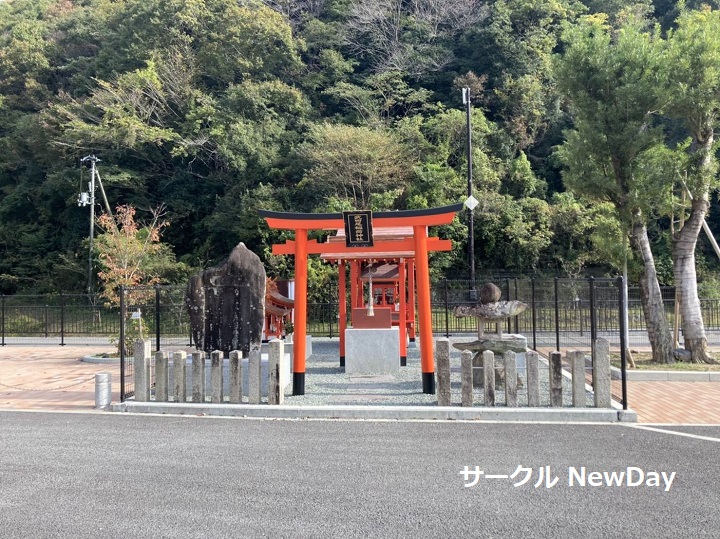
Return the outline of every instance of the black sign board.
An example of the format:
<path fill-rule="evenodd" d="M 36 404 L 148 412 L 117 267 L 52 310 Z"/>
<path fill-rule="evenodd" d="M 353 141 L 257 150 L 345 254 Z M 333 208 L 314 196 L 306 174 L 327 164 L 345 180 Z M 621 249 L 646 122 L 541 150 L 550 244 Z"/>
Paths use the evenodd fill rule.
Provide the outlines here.
<path fill-rule="evenodd" d="M 358 210 L 356 211 L 347 211 L 343 212 L 343 217 L 345 230 L 346 242 L 347 247 L 373 247 L 372 214 L 371 210 Z"/>

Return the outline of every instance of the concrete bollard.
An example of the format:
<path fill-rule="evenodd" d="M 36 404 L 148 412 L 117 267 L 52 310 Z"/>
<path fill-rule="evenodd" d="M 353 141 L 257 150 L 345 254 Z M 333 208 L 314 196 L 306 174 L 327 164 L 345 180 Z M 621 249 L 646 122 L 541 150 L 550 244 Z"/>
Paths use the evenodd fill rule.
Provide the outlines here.
<path fill-rule="evenodd" d="M 594 343 L 593 379 L 594 401 L 595 407 L 600 408 L 609 408 L 612 406 L 611 385 L 610 352 L 609 343 L 606 339 L 598 338 Z"/>
<path fill-rule="evenodd" d="M 150 370 L 151 344 L 149 340 L 135 340 L 134 353 L 134 363 L 133 367 L 134 385 L 134 391 L 135 401 L 140 402 L 150 402 L 151 379 Z"/>
<path fill-rule="evenodd" d="M 516 353 L 512 351 L 507 351 L 503 353 L 503 360 L 505 372 L 505 389 L 506 407 L 517 407 L 517 362 Z"/>
<path fill-rule="evenodd" d="M 155 354 L 155 402 L 168 402 L 168 356 L 167 352 L 161 351 L 157 351 Z"/>
<path fill-rule="evenodd" d="M 435 351 L 437 370 L 437 380 L 438 384 L 437 391 L 437 402 L 438 406 L 451 406 L 450 377 L 450 346 L 449 339 L 445 338 L 437 339 Z"/>
<path fill-rule="evenodd" d="M 562 386 L 562 359 L 561 352 L 555 351 L 550 353 L 549 364 L 550 399 L 550 407 L 563 407 Z"/>
<path fill-rule="evenodd" d="M 183 351 L 177 351 L 173 353 L 173 357 L 174 397 L 174 402 L 186 402 L 186 364 L 187 354 Z"/>
<path fill-rule="evenodd" d="M 539 371 L 539 355 L 536 351 L 533 350 L 526 352 L 527 384 L 528 407 L 536 407 L 540 406 Z"/>
<path fill-rule="evenodd" d="M 112 391 L 112 383 L 111 385 L 112 375 L 109 373 L 99 373 L 95 375 L 95 409 L 100 410 L 107 410 L 111 407 Z"/>
<path fill-rule="evenodd" d="M 581 351 L 567 351 L 567 357 L 572 369 L 572 399 L 573 407 L 585 407 L 586 403 L 585 378 L 585 354 Z"/>
<path fill-rule="evenodd" d="M 281 369 L 282 359 L 284 355 L 284 342 L 279 339 L 274 339 L 269 342 L 268 367 L 268 404 L 273 405 L 279 405 L 284 403 L 284 388 L 282 384 L 283 378 L 281 375 Z"/>
<path fill-rule="evenodd" d="M 493 351 L 484 351 L 482 355 L 484 378 L 484 402 L 486 406 L 495 406 L 495 359 Z"/>
<path fill-rule="evenodd" d="M 197 351 L 192 353 L 192 401 L 195 403 L 205 403 L 205 353 L 202 351 Z"/>
<path fill-rule="evenodd" d="M 464 350 L 461 354 L 461 405 L 467 407 L 473 406 L 473 373 L 472 352 L 468 350 Z"/>
<path fill-rule="evenodd" d="M 261 400 L 261 355 L 259 347 L 253 347 L 250 351 L 248 361 L 248 390 L 249 404 L 260 404 Z"/>
<path fill-rule="evenodd" d="M 243 385 L 242 362 L 242 352 L 236 350 L 230 352 L 230 357 L 229 361 L 230 365 L 230 370 L 229 374 L 230 378 L 230 392 L 229 399 L 230 403 L 237 404 L 242 403 L 242 389 Z"/>
<path fill-rule="evenodd" d="M 211 403 L 223 403 L 223 355 L 222 351 L 216 351 L 211 352 L 211 371 L 210 375 L 211 381 Z"/>

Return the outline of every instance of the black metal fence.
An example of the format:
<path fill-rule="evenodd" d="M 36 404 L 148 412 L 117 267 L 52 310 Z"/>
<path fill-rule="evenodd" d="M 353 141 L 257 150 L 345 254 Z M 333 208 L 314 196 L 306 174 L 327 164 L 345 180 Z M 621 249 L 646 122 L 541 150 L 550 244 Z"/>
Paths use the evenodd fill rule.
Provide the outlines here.
<path fill-rule="evenodd" d="M 155 348 L 172 344 L 190 345 L 190 323 L 184 304 L 185 288 L 176 285 L 128 288 L 123 295 L 123 306 L 107 306 L 101 298 L 78 294 L 0 296 L 0 345 L 27 344 L 105 344 L 118 342 L 121 331 L 125 331 L 128 338 L 135 338 L 142 330 L 143 336 L 152 338 Z M 504 279 L 495 283 L 501 288 L 503 299 L 515 299 L 528 303 L 528 310 L 504 322 L 503 331 L 521 333 L 527 336 L 533 348 L 589 347 L 593 336 L 602 336 L 610 340 L 612 346 L 619 346 L 620 328 L 620 281 L 616 279 Z M 433 327 L 434 333 L 448 336 L 476 332 L 475 319 L 453 317 L 455 306 L 471 303 L 469 296 L 470 281 L 442 280 L 431 284 Z M 308 333 L 316 336 L 337 337 L 339 330 L 338 301 L 333 297 L 327 301 L 308 304 Z M 649 346 L 638 288 L 629 287 L 628 322 L 629 346 L 634 347 Z M 701 300 L 706 331 L 710 345 L 720 345 L 720 300 Z M 674 288 L 664 288 L 667 323 L 674 324 Z M 483 283 L 477 282 L 474 289 L 478 289 Z"/>

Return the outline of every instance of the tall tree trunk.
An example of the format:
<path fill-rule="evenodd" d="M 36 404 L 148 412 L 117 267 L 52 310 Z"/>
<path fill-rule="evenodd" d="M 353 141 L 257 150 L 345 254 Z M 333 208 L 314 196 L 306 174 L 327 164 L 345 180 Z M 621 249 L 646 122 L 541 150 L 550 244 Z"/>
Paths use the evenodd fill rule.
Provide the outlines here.
<path fill-rule="evenodd" d="M 697 363 L 715 363 L 714 359 L 708 354 L 707 343 L 697 285 L 695 254 L 697 240 L 706 214 L 709 207 L 709 201 L 704 197 L 692 200 L 692 209 L 689 218 L 682 229 L 674 235 L 672 246 L 672 252 L 675 286 L 680 290 L 680 303 L 684 345 L 692 354 L 692 362 Z"/>
<path fill-rule="evenodd" d="M 640 281 L 641 287 L 641 297 L 646 324 L 654 362 L 660 363 L 674 363 L 674 358 L 672 340 L 669 326 L 666 317 L 661 293 L 646 227 L 640 220 L 636 219 L 633 225 L 631 238 L 632 246 L 639 255 L 643 263 L 644 272 Z"/>

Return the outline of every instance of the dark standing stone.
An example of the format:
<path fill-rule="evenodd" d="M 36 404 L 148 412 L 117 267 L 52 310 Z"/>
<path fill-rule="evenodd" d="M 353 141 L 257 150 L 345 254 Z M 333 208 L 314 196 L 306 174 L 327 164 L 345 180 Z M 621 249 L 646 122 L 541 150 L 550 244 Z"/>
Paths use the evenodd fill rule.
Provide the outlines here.
<path fill-rule="evenodd" d="M 241 242 L 233 250 L 228 259 L 217 266 L 205 270 L 190 278 L 186 293 L 186 302 L 190 318 L 194 345 L 199 349 L 209 353 L 214 350 L 221 350 L 226 358 L 232 350 L 242 350 L 247 355 L 254 343 L 259 349 L 262 338 L 266 277 L 265 270 L 258 256 L 246 248 Z"/>
<path fill-rule="evenodd" d="M 480 292 L 480 300 L 482 304 L 487 304 L 497 302 L 500 300 L 502 292 L 500 288 L 495 285 L 491 283 L 487 283 L 481 287 Z"/>

